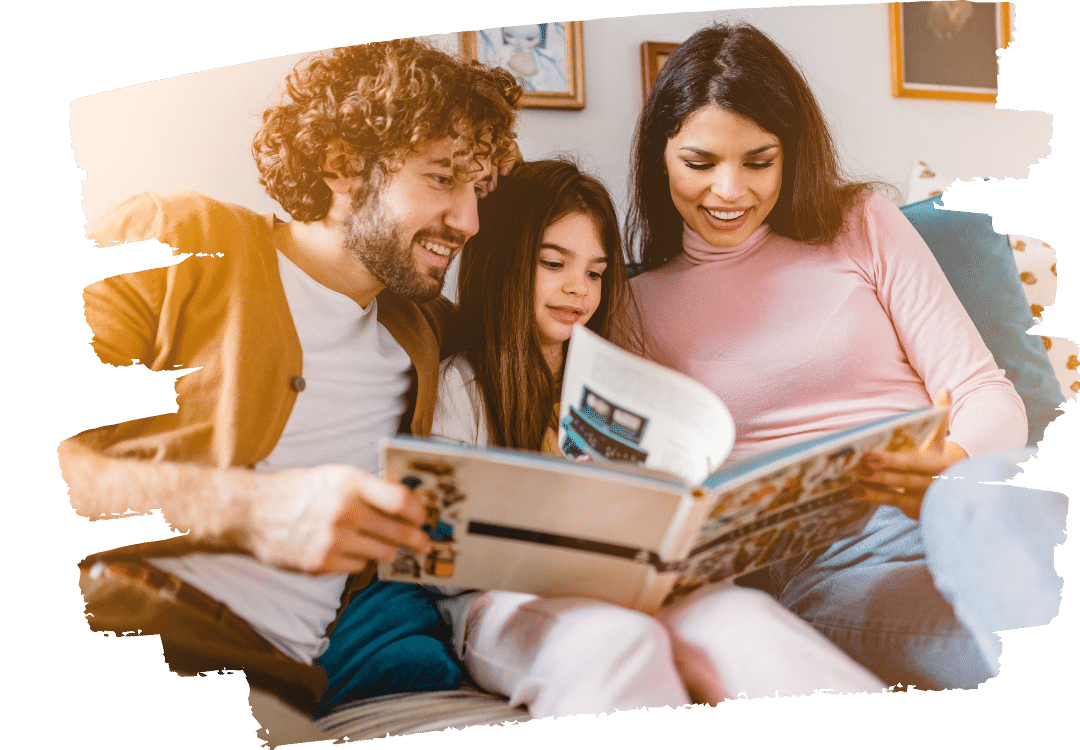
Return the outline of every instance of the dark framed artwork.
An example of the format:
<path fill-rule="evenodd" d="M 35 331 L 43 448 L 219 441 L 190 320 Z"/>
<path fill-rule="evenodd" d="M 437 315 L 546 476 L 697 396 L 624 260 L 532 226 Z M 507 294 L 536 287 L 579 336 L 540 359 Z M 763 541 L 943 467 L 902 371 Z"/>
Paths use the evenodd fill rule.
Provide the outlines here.
<path fill-rule="evenodd" d="M 641 45 L 641 53 L 643 97 L 647 100 L 653 84 L 667 60 L 668 56 L 678 47 L 678 43 L 645 41 Z"/>
<path fill-rule="evenodd" d="M 526 107 L 562 109 L 581 109 L 585 107 L 582 22 L 558 22 L 493 28 L 461 32 L 461 48 L 463 53 L 486 64 L 502 66 L 514 74 L 525 89 L 522 104 Z"/>
<path fill-rule="evenodd" d="M 997 50 L 1008 46 L 1010 35 L 1010 16 L 1009 3 L 972 2 L 968 0 L 889 3 L 889 18 L 893 96 L 994 102 L 997 95 Z"/>

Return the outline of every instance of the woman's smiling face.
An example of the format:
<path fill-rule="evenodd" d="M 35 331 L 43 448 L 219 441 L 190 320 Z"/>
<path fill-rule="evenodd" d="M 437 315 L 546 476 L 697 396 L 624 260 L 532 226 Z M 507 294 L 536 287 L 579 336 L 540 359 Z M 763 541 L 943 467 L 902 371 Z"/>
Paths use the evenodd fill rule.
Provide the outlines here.
<path fill-rule="evenodd" d="M 668 176 L 672 201 L 685 222 L 709 244 L 718 247 L 733 247 L 742 243 L 765 221 L 778 200 L 782 180 L 783 150 L 778 137 L 762 129 L 750 120 L 713 104 L 694 111 L 684 120 L 680 129 L 667 143 L 664 153 L 665 172 Z"/>

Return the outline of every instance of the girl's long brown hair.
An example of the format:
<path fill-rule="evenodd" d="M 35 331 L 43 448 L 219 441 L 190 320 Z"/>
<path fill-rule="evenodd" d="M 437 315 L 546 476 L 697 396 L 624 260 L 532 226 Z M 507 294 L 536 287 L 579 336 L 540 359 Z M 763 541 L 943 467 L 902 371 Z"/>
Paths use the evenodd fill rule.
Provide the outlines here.
<path fill-rule="evenodd" d="M 628 288 L 617 215 L 604 185 L 565 159 L 519 163 L 479 205 L 480 230 L 464 248 L 459 273 L 459 309 L 458 330 L 463 334 L 464 354 L 472 366 L 484 400 L 492 445 L 518 449 L 539 450 L 545 433 L 553 421 L 558 394 L 556 378 L 547 365 L 540 346 L 534 312 L 535 283 L 541 240 L 546 229 L 569 214 L 582 213 L 593 219 L 609 261 L 601 281 L 601 302 L 586 326 L 606 338 L 611 335 L 614 312 L 620 311 Z"/>

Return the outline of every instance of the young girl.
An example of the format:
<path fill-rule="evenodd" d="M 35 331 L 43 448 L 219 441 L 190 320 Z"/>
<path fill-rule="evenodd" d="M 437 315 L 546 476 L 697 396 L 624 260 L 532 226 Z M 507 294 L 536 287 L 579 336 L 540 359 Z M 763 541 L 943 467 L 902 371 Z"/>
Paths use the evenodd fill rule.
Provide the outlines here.
<path fill-rule="evenodd" d="M 855 493 L 882 505 L 860 537 L 838 543 L 823 554 L 774 566 L 764 582 L 783 602 L 886 681 L 929 688 L 972 687 L 992 674 L 971 637 L 935 588 L 946 571 L 928 569 L 917 522 L 923 497 L 933 478 L 967 455 L 1023 446 L 1027 431 L 1023 404 L 996 364 L 925 243 L 899 210 L 867 185 L 844 181 L 823 115 L 806 81 L 780 48 L 753 26 L 713 26 L 697 32 L 670 55 L 641 114 L 635 147 L 634 196 L 628 228 L 648 272 L 632 280 L 643 326 L 633 337 L 647 355 L 708 385 L 726 402 L 737 424 L 736 459 L 931 403 L 931 395 L 946 390 L 952 398 L 947 441 L 937 451 L 869 456 Z"/>
<path fill-rule="evenodd" d="M 509 592 L 467 592 L 439 603 L 453 630 L 455 649 L 474 681 L 486 690 L 508 696 L 513 704 L 525 704 L 534 717 L 556 716 L 688 703 L 691 698 L 710 703 L 743 693 L 749 696 L 805 694 L 822 687 L 844 692 L 880 690 L 884 685 L 763 593 L 727 585 L 705 586 L 685 601 L 660 612 L 656 618 L 594 600 L 578 598 L 545 598 Z M 443 362 L 432 436 L 456 441 L 557 453 L 556 420 L 566 342 L 577 323 L 607 336 L 627 284 L 616 215 L 604 187 L 564 160 L 519 164 L 480 205 L 480 231 L 463 251 L 459 282 L 460 329 L 468 333 L 465 351 Z"/>

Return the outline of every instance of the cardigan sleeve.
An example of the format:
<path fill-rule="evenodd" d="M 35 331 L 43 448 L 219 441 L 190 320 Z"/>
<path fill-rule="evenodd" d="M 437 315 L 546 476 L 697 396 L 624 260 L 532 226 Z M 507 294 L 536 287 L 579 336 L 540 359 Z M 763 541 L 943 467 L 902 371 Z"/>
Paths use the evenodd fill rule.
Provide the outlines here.
<path fill-rule="evenodd" d="M 154 347 L 162 301 L 167 285 L 167 269 L 158 268 L 113 276 L 90 285 L 84 291 L 85 316 L 93 334 L 92 347 L 104 363 L 122 367 L 137 362 L 148 366 L 154 358 Z M 142 193 L 114 206 L 87 227 L 87 236 L 100 247 L 156 239 L 176 247 L 176 238 L 167 237 L 162 207 L 156 196 Z"/>
<path fill-rule="evenodd" d="M 969 455 L 1024 446 L 1027 434 L 1027 421 L 1022 400 L 995 361 L 923 239 L 898 209 L 881 196 L 873 195 L 865 202 L 864 229 L 879 300 L 892 321 L 896 334 L 912 368 L 922 379 L 929 396 L 947 388 L 952 399 L 948 439 L 960 445 Z"/>

